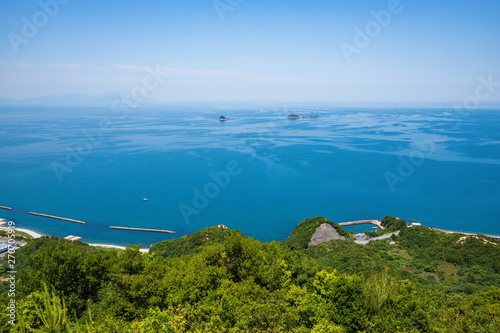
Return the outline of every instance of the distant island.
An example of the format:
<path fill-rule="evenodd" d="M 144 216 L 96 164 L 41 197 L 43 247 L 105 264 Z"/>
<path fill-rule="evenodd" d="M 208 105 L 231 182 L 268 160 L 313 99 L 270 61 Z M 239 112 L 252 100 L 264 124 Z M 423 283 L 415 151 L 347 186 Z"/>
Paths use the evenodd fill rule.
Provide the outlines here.
<path fill-rule="evenodd" d="M 234 119 L 227 118 L 224 116 L 220 116 L 219 119 L 220 122 L 231 121 Z"/>
<path fill-rule="evenodd" d="M 302 116 L 301 116 L 294 114 L 290 114 L 288 117 L 288 119 L 293 119 L 310 118 L 319 118 L 319 115 Z"/>
<path fill-rule="evenodd" d="M 26 245 L 15 250 L 16 265 L 14 274 L 8 260 L 3 261 L 0 299 L 11 306 L 13 317 L 1 316 L 0 322 L 1 332 L 22 331 L 49 332 L 329 332 L 500 332 L 500 240 L 494 237 L 443 232 L 390 216 L 371 222 L 380 225 L 381 229 L 373 231 L 372 240 L 362 245 L 357 243 L 356 234 L 324 217 L 319 216 L 301 221 L 284 241 L 264 243 L 222 225 L 206 228 L 180 238 L 162 241 L 152 245 L 148 253 L 141 253 L 137 244 L 122 250 L 91 246 L 80 241 L 47 236 L 26 240 Z M 10 304 L 12 290 L 15 283 L 15 302 Z"/>

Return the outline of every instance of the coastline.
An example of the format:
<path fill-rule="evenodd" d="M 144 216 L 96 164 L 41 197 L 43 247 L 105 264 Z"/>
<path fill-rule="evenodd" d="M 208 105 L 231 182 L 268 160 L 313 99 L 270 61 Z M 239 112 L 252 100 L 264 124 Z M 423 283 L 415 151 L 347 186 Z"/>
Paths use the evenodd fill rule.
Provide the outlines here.
<path fill-rule="evenodd" d="M 34 238 L 39 238 L 45 235 L 43 235 L 32 230 L 21 228 L 15 228 L 16 231 L 19 231 L 27 234 L 33 237 Z M 8 229 L 6 228 L 2 228 L 3 230 Z"/>
<path fill-rule="evenodd" d="M 440 231 L 446 233 L 457 233 L 467 235 L 481 235 L 498 239 L 500 239 L 500 235 L 488 235 L 484 234 L 472 233 L 463 232 L 447 230 L 424 226 L 430 229 Z M 79 240 L 91 246 L 94 246 L 106 248 L 114 248 L 124 250 L 127 248 L 125 246 L 97 243 L 88 243 L 84 241 Z M 16 232 L 17 231 L 23 232 L 35 238 L 39 238 L 43 236 L 50 236 L 48 235 L 44 235 L 29 229 L 21 228 L 15 228 Z M 148 253 L 150 248 L 140 248 L 139 251 L 143 253 Z M 5 230 L 10 229 L 6 227 L 0 226 L 0 230 Z"/>
<path fill-rule="evenodd" d="M 500 235 L 492 235 L 475 233 L 463 232 L 457 231 L 453 231 L 436 228 L 428 227 L 429 228 L 433 230 L 437 230 L 446 233 L 458 233 L 466 235 L 481 235 L 489 237 L 494 238 L 500 239 Z"/>
<path fill-rule="evenodd" d="M 28 229 L 14 227 L 12 228 L 1 226 L 0 225 L 0 230 L 2 230 L 6 231 L 10 229 L 14 229 L 15 231 L 19 231 L 27 234 L 33 237 L 34 238 L 39 238 L 45 235 L 43 235 L 32 230 Z"/>
<path fill-rule="evenodd" d="M 33 237 L 34 238 L 39 238 L 43 236 L 50 236 L 48 235 L 41 234 L 32 230 L 23 228 L 19 228 L 15 227 L 17 228 L 11 228 L 17 231 L 19 231 L 27 234 Z M 88 243 L 84 241 L 81 241 L 91 246 L 95 246 L 107 248 L 115 248 L 125 250 L 126 248 L 125 246 L 121 246 L 109 244 L 92 243 Z M 144 253 L 148 253 L 149 252 L 149 248 L 140 248 L 140 251 Z M 0 230 L 7 230 L 10 228 L 6 227 L 0 227 Z"/>
<path fill-rule="evenodd" d="M 107 244 L 91 243 L 87 243 L 88 245 L 92 246 L 108 248 L 115 248 L 124 250 L 127 248 L 124 246 L 122 246 Z M 140 248 L 139 251 L 144 253 L 148 253 L 149 252 L 149 248 Z M 83 242 L 85 243 L 87 242 Z"/>

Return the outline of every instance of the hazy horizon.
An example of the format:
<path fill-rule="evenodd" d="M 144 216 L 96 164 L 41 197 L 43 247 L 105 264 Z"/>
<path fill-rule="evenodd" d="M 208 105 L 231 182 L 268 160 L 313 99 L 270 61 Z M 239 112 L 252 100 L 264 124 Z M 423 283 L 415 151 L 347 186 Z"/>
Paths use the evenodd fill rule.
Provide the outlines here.
<path fill-rule="evenodd" d="M 153 108 L 162 107 L 166 108 L 189 107 L 195 108 L 199 107 L 222 108 L 222 111 L 228 109 L 251 108 L 279 109 L 286 113 L 288 109 L 301 108 L 328 108 L 351 109 L 437 109 L 460 110 L 455 107 L 463 104 L 448 102 L 437 103 L 425 102 L 399 102 L 401 103 L 389 102 L 317 102 L 313 101 L 307 102 L 265 101 L 232 101 L 228 100 L 212 101 L 178 101 L 158 100 L 149 98 L 140 103 L 137 108 Z M 0 108 L 19 107 L 43 108 L 48 107 L 63 107 L 76 108 L 81 107 L 104 108 L 112 108 L 115 101 L 122 100 L 122 95 L 118 93 L 105 93 L 96 95 L 75 94 L 46 95 L 20 99 L 16 99 L 0 98 Z M 500 102 L 496 103 L 482 103 L 476 107 L 468 109 L 471 111 L 483 109 L 486 110 L 500 110 Z"/>

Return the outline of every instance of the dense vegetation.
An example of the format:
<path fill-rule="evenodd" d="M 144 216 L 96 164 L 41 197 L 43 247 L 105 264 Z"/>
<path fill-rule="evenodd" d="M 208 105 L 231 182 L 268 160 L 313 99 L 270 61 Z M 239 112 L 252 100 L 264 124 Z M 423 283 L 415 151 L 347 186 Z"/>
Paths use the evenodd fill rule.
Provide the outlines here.
<path fill-rule="evenodd" d="M 407 227 L 407 223 L 402 219 L 391 216 L 386 216 L 381 220 L 381 225 L 386 229 L 380 229 L 372 231 L 365 232 L 365 234 L 372 237 L 376 237 L 395 232 L 396 231 L 401 230 Z"/>
<path fill-rule="evenodd" d="M 187 236 L 184 236 L 178 239 L 173 239 L 160 242 L 153 244 L 150 248 L 150 252 L 164 257 L 165 258 L 174 258 L 183 255 L 199 253 L 205 246 L 217 244 L 223 242 L 225 238 L 231 234 L 242 234 L 237 230 L 231 230 L 226 227 L 221 225 L 220 227 L 209 227 L 195 232 Z"/>
<path fill-rule="evenodd" d="M 449 234 L 423 227 L 403 228 L 399 235 L 393 237 L 394 244 L 384 241 L 376 241 L 364 246 L 356 244 L 350 239 L 334 240 L 312 247 L 306 247 L 311 235 L 321 223 L 330 223 L 342 235 L 349 236 L 345 230 L 322 216 L 302 221 L 284 242 L 263 243 L 246 237 L 237 231 L 214 227 L 204 229 L 185 237 L 155 244 L 147 255 L 134 247 L 121 250 L 92 247 L 78 241 L 73 242 L 54 237 L 45 237 L 29 241 L 27 245 L 17 251 L 16 312 L 16 325 L 12 326 L 5 315 L 0 318 L 0 326 L 4 332 L 282 332 L 500 332 L 500 252 L 499 241 L 490 237 Z M 1 304 L 9 304 L 8 283 L 2 283 Z"/>

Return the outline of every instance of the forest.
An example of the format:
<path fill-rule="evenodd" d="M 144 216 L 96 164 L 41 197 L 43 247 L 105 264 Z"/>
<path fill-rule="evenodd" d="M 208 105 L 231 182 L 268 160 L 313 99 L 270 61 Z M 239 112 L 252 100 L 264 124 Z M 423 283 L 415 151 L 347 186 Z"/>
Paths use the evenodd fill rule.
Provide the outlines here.
<path fill-rule="evenodd" d="M 140 245 L 129 246 L 124 250 L 97 247 L 56 237 L 35 238 L 16 251 L 16 265 L 15 296 L 11 295 L 7 260 L 3 264 L 1 274 L 4 278 L 0 285 L 0 300 L 4 313 L 0 318 L 0 332 L 318 332 L 500 332 L 500 240 L 488 236 L 446 233 L 421 226 L 407 227 L 391 216 L 384 218 L 388 227 L 401 231 L 387 241 L 374 241 L 364 245 L 356 244 L 350 232 L 324 217 L 309 218 L 301 221 L 285 241 L 265 243 L 223 226 L 209 227 L 177 239 L 166 240 L 153 245 L 148 253 L 139 252 Z M 331 240 L 315 246 L 307 246 L 311 236 L 319 225 L 329 223 L 346 240 Z M 8 316 L 10 303 L 15 299 L 15 320 Z"/>

